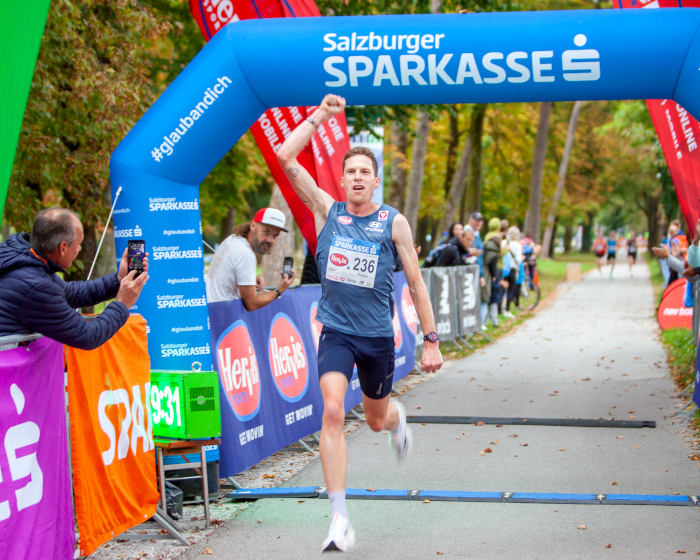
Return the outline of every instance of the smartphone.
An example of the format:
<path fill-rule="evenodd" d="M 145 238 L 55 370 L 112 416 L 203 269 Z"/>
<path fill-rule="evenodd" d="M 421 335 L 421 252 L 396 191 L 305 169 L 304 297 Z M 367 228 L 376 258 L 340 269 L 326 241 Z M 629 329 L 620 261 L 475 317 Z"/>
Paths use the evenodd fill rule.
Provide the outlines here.
<path fill-rule="evenodd" d="M 291 277 L 292 273 L 293 264 L 294 260 L 293 257 L 285 257 L 284 260 L 282 273 L 283 275 L 285 274 L 289 276 L 287 277 Z"/>
<path fill-rule="evenodd" d="M 145 257 L 145 240 L 128 240 L 128 272 L 135 270 L 137 271 L 136 278 L 143 272 L 143 260 Z"/>

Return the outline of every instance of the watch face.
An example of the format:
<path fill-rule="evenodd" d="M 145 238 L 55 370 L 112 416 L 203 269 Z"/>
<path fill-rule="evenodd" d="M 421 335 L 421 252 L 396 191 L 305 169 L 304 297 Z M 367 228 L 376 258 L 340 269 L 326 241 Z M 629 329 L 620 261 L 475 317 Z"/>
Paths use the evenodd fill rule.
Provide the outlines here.
<path fill-rule="evenodd" d="M 425 335 L 424 339 L 429 341 L 432 342 L 436 342 L 439 340 L 436 332 L 431 332 L 426 335 Z"/>

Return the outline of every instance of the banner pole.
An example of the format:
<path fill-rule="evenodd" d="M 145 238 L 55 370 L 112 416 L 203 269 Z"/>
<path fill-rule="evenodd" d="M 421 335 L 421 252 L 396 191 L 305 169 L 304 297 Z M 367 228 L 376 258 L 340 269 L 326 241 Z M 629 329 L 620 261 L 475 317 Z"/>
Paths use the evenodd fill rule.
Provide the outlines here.
<path fill-rule="evenodd" d="M 89 280 L 93 271 L 107 231 L 110 222 L 113 214 L 116 203 L 122 190 L 122 186 L 119 186 L 116 193 L 114 201 L 112 205 L 108 219 L 104 227 L 103 233 L 101 239 L 94 257 L 93 262 L 88 275 L 87 280 Z"/>

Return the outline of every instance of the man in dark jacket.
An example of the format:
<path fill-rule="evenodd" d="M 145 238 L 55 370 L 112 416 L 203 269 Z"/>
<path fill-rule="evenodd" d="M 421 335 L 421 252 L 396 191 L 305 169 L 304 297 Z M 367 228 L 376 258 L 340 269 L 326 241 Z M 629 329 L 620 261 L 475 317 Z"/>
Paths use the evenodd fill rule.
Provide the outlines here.
<path fill-rule="evenodd" d="M 447 242 L 436 263 L 437 267 L 465 265 L 468 257 L 472 255 L 477 256 L 482 253 L 471 246 L 475 238 L 475 233 L 469 229 L 464 229 L 459 237 L 454 237 Z"/>
<path fill-rule="evenodd" d="M 83 238 L 83 227 L 77 215 L 68 209 L 50 208 L 37 213 L 31 236 L 25 233 L 13 234 L 0 245 L 0 336 L 32 333 L 36 332 L 70 346 L 87 350 L 99 347 L 112 337 L 127 320 L 130 308 L 135 304 L 148 277 L 147 257 L 144 261 L 144 272 L 135 279 L 136 271 L 128 272 L 127 254 L 125 250 L 118 272 L 93 280 L 82 282 L 65 282 L 55 274 L 70 267 L 80 251 Z M 88 307 L 113 298 L 117 299 L 90 322 L 76 312 L 75 308 Z"/>

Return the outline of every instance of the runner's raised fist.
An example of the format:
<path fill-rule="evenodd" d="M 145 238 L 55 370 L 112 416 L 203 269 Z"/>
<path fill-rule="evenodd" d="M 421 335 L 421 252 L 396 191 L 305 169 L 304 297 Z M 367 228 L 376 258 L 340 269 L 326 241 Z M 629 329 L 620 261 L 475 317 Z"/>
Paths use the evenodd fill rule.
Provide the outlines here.
<path fill-rule="evenodd" d="M 346 104 L 346 100 L 342 97 L 337 95 L 331 94 L 327 94 L 324 98 L 319 108 L 326 111 L 331 115 L 339 114 L 340 112 L 344 111 Z"/>

